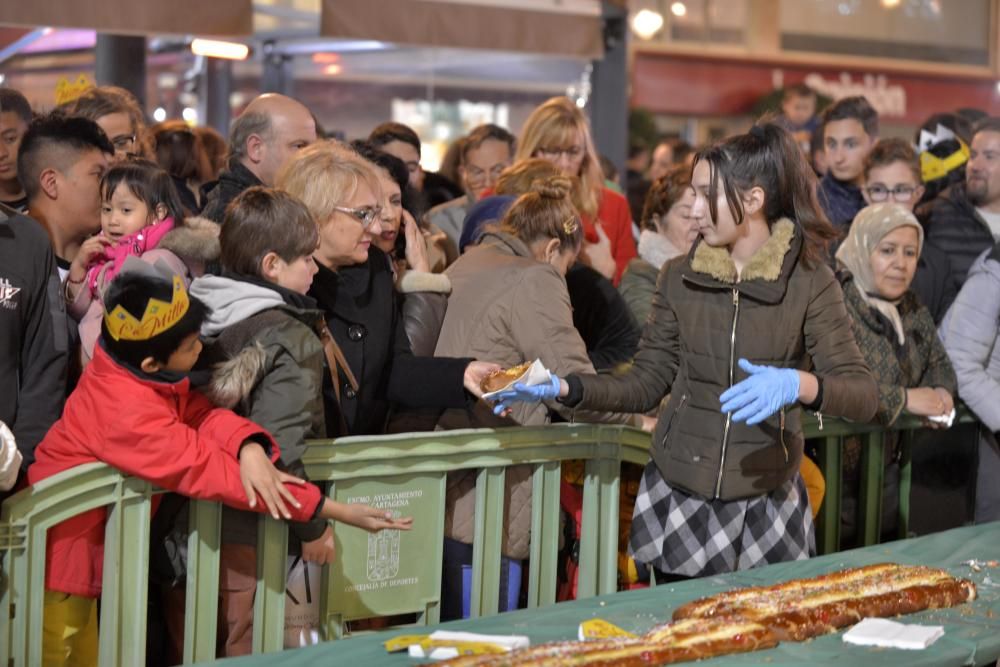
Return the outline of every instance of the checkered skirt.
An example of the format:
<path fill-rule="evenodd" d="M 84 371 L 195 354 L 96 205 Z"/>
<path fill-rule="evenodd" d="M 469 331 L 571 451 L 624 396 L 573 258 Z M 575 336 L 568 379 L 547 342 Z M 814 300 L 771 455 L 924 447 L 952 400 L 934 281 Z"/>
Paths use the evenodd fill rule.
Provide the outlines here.
<path fill-rule="evenodd" d="M 672 487 L 664 480 L 654 462 L 650 460 L 644 471 L 634 510 L 629 549 L 635 560 L 666 572 L 696 577 L 747 569 L 773 563 L 807 558 L 815 554 L 815 540 L 812 516 L 804 483 L 800 475 L 767 495 L 732 501 L 706 500 Z"/>

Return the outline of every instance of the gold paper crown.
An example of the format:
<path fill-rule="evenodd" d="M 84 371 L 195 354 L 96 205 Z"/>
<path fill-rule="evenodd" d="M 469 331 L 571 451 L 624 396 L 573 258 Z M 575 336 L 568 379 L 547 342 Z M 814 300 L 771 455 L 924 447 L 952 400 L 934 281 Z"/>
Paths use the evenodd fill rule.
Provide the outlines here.
<path fill-rule="evenodd" d="M 945 176 L 952 170 L 968 161 L 970 154 L 969 148 L 962 139 L 957 139 L 960 145 L 959 149 L 945 158 L 937 157 L 927 150 L 920 153 L 921 178 L 925 182 L 929 182 Z"/>
<path fill-rule="evenodd" d="M 67 77 L 62 77 L 57 83 L 55 96 L 57 106 L 73 101 L 83 95 L 89 88 L 93 87 L 93 83 L 89 80 L 85 74 L 80 74 L 77 78 L 75 82 L 71 82 Z"/>
<path fill-rule="evenodd" d="M 129 313 L 119 304 L 109 313 L 105 314 L 105 323 L 110 334 L 114 340 L 145 341 L 164 332 L 172 327 L 187 313 L 190 304 L 187 292 L 180 276 L 174 275 L 172 297 L 169 303 L 153 298 L 149 299 L 141 321 Z"/>

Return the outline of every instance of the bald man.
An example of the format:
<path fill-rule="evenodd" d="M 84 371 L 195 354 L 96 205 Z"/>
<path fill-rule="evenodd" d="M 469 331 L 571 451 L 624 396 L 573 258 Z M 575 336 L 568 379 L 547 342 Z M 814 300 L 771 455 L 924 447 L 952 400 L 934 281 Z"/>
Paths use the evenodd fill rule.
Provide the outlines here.
<path fill-rule="evenodd" d="M 208 194 L 202 216 L 221 223 L 228 204 L 247 188 L 257 185 L 272 186 L 278 171 L 288 158 L 302 148 L 316 141 L 317 136 L 314 118 L 306 107 L 294 99 L 278 94 L 268 93 L 255 98 L 235 120 L 230 131 L 228 168 L 221 173 L 217 184 Z"/>

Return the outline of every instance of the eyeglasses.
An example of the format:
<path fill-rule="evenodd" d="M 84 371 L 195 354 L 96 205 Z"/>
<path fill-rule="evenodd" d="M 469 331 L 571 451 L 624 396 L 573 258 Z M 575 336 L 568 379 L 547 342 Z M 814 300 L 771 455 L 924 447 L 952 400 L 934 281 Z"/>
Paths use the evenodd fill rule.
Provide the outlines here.
<path fill-rule="evenodd" d="M 584 153 L 584 147 L 579 145 L 575 145 L 567 148 L 553 148 L 549 147 L 543 148 L 538 148 L 536 152 L 539 157 L 551 160 L 557 160 L 561 155 L 565 155 L 571 159 L 579 159 Z"/>
<path fill-rule="evenodd" d="M 488 176 L 490 182 L 496 182 L 505 168 L 510 165 L 505 163 L 495 165 L 487 170 L 472 166 L 466 167 L 466 181 L 469 186 L 477 187 L 487 182 Z"/>
<path fill-rule="evenodd" d="M 113 138 L 112 143 L 116 151 L 127 151 L 133 147 L 135 143 L 136 137 L 135 135 L 121 135 Z"/>
<path fill-rule="evenodd" d="M 333 210 L 349 214 L 361 223 L 364 229 L 369 228 L 373 222 L 381 216 L 382 207 L 378 206 L 373 207 L 369 206 L 357 208 L 334 206 Z"/>
<path fill-rule="evenodd" d="M 910 201 L 914 194 L 916 188 L 912 186 L 902 185 L 898 185 L 891 189 L 881 184 L 876 184 L 865 189 L 872 202 L 882 202 L 887 200 L 891 196 L 894 202 L 906 202 Z"/>

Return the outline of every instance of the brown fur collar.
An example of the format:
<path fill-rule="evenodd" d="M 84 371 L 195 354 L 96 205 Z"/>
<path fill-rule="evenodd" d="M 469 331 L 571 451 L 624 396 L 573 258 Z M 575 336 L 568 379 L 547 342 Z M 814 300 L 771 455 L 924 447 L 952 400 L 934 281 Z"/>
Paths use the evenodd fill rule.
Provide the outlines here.
<path fill-rule="evenodd" d="M 190 217 L 185 219 L 184 224 L 176 227 L 166 234 L 160 242 L 158 247 L 171 251 L 187 264 L 195 263 L 204 264 L 217 260 L 221 254 L 219 238 L 220 225 L 210 220 L 200 217 Z"/>
<path fill-rule="evenodd" d="M 743 270 L 742 275 L 738 276 L 735 265 L 724 247 L 712 247 L 703 242 L 698 244 L 691 262 L 692 269 L 697 272 L 707 274 L 720 281 L 735 284 L 738 278 L 743 282 L 758 279 L 768 282 L 776 282 L 780 276 L 784 258 L 790 248 L 795 232 L 794 223 L 787 219 L 781 219 L 772 226 L 770 238 L 751 258 Z"/>
<path fill-rule="evenodd" d="M 202 390 L 208 398 L 217 406 L 232 410 L 248 397 L 264 373 L 267 356 L 263 347 L 259 342 L 247 346 L 232 358 L 215 366 L 212 373 L 212 382 Z"/>

